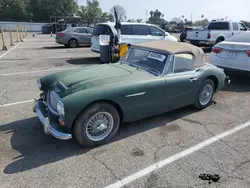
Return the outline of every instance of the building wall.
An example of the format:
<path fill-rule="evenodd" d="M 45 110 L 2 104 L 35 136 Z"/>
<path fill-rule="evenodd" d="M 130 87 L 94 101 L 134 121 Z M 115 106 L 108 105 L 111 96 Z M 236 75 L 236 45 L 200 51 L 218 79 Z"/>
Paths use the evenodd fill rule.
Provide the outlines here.
<path fill-rule="evenodd" d="M 30 32 L 41 32 L 42 30 L 42 26 L 48 23 L 39 23 L 23 22 L 14 22 L 0 21 L 0 27 L 5 31 L 6 31 L 10 28 L 12 31 L 16 31 L 16 27 L 17 23 L 19 25 L 23 25 L 25 26 L 27 31 Z"/>

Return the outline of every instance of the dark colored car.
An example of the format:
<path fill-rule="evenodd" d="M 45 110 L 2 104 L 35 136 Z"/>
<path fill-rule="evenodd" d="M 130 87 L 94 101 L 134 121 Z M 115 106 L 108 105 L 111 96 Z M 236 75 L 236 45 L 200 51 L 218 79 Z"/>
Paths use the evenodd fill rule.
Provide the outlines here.
<path fill-rule="evenodd" d="M 187 31 L 190 31 L 194 29 L 192 28 L 184 28 L 180 35 L 180 41 L 183 42 L 184 42 L 187 36 Z"/>
<path fill-rule="evenodd" d="M 215 92 L 223 88 L 225 83 L 228 79 L 223 70 L 213 65 L 205 63 L 202 49 L 186 43 L 159 40 L 144 44 L 132 45 L 127 52 L 118 63 L 88 66 L 56 73 L 42 77 L 37 81 L 41 94 L 39 99 L 35 100 L 34 112 L 36 112 L 43 125 L 46 134 L 50 134 L 59 139 L 68 140 L 74 136 L 80 144 L 89 147 L 95 146 L 106 143 L 115 136 L 119 128 L 120 122 L 131 122 L 163 113 L 189 105 L 194 105 L 197 109 L 202 109 L 208 107 L 212 103 L 212 99 Z"/>

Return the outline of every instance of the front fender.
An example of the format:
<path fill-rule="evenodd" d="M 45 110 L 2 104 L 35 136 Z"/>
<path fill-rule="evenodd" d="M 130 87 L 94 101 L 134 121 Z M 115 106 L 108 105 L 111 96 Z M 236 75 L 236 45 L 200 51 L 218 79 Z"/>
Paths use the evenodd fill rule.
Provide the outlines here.
<path fill-rule="evenodd" d="M 117 96 L 115 96 L 115 92 L 109 91 L 111 92 L 103 92 L 102 93 L 100 89 L 86 89 L 88 90 L 83 90 L 72 94 L 62 99 L 62 100 L 64 104 L 66 127 L 70 131 L 72 127 L 75 120 L 80 113 L 90 104 L 97 101 L 103 100 L 110 101 L 116 104 L 122 109 L 123 109 L 123 107 L 120 103 Z"/>

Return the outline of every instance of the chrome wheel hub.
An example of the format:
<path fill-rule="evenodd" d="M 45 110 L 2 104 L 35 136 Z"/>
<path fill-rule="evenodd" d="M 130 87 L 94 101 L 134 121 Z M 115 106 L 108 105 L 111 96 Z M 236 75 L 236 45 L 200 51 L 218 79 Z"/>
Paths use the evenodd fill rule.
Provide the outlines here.
<path fill-rule="evenodd" d="M 207 105 L 211 99 L 213 94 L 213 87 L 209 84 L 208 84 L 204 86 L 201 91 L 199 96 L 199 100 L 202 105 Z"/>
<path fill-rule="evenodd" d="M 114 121 L 112 116 L 110 113 L 106 112 L 99 112 L 91 117 L 88 122 L 86 128 L 86 134 L 90 140 L 95 141 L 100 141 L 104 139 L 110 134 L 112 130 L 114 125 Z"/>

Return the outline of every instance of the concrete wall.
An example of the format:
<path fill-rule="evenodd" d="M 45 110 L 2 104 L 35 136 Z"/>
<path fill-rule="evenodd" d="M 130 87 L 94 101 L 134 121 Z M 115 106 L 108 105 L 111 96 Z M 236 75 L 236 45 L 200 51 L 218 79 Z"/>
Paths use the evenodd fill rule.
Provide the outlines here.
<path fill-rule="evenodd" d="M 19 25 L 24 25 L 26 26 L 26 30 L 29 32 L 41 32 L 41 29 L 43 25 L 44 25 L 48 23 L 38 23 L 22 22 L 14 22 L 0 21 L 0 27 L 6 31 L 10 28 L 8 27 L 10 27 L 12 31 L 16 31 L 16 27 L 17 23 Z"/>

